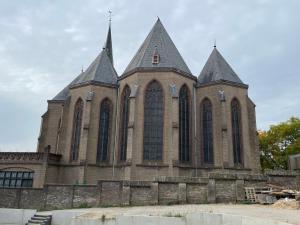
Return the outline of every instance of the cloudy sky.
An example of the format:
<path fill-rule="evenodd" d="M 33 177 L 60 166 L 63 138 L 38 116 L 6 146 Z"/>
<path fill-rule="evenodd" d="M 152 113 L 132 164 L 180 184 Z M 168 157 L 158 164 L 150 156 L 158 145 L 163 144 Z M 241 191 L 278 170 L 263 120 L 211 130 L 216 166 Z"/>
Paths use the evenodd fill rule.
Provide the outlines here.
<path fill-rule="evenodd" d="M 179 0 L 165 1 L 161 0 L 141 1 L 126 0 L 118 1 L 90 0 L 86 1 L 72 0 L 26 0 L 22 1 L 12 0 L 0 0 L 0 151 L 35 151 L 40 125 L 41 116 L 47 109 L 47 100 L 52 98 L 80 72 L 82 65 L 85 69 L 99 52 L 104 43 L 108 27 L 108 10 L 113 10 L 112 32 L 115 64 L 117 72 L 121 74 L 159 16 L 193 74 L 198 75 L 210 53 L 215 39 L 219 50 L 244 82 L 250 85 L 249 94 L 257 106 L 257 124 L 259 129 L 266 129 L 272 124 L 287 120 L 290 116 L 299 116 L 300 102 L 299 92 L 300 80 L 299 54 L 300 48 L 300 17 L 299 13 L 300 1 L 296 0 L 285 1 L 281 0 L 226 0 Z"/>

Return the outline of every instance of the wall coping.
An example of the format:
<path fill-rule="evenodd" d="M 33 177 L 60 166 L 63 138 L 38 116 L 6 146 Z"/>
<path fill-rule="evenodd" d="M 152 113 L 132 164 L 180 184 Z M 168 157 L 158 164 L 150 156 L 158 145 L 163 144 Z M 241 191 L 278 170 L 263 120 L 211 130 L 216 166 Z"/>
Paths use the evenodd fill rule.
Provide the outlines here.
<path fill-rule="evenodd" d="M 123 185 L 121 186 L 140 186 L 142 187 L 149 186 L 149 187 L 154 183 L 156 182 L 152 181 L 138 181 L 122 180 L 106 179 L 104 180 L 98 180 L 98 184 L 99 186 L 103 183 L 108 182 L 115 183 L 119 183 Z"/>
<path fill-rule="evenodd" d="M 209 178 L 207 177 L 171 177 L 163 176 L 159 176 L 154 178 L 154 182 L 163 183 L 195 183 L 204 184 L 208 184 Z"/>
<path fill-rule="evenodd" d="M 264 174 L 270 176 L 292 176 L 290 177 L 300 176 L 300 171 L 288 170 L 265 170 Z"/>
<path fill-rule="evenodd" d="M 263 181 L 267 181 L 267 176 L 260 174 L 239 174 L 221 173 L 210 173 L 209 176 L 210 179 L 214 179 L 219 180 L 217 179 L 224 180 L 248 180 Z"/>

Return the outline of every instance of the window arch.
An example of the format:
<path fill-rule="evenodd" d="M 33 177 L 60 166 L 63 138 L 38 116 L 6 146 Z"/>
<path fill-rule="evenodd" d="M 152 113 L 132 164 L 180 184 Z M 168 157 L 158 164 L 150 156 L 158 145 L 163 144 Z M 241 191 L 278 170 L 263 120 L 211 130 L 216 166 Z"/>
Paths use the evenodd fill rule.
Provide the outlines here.
<path fill-rule="evenodd" d="M 212 104 L 210 100 L 206 98 L 205 98 L 202 103 L 202 146 L 203 158 L 203 162 L 206 164 L 212 164 L 213 162 L 213 133 L 212 114 Z"/>
<path fill-rule="evenodd" d="M 107 161 L 109 143 L 110 137 L 110 129 L 111 125 L 110 124 L 112 112 L 111 107 L 112 105 L 110 100 L 108 99 L 104 99 L 101 104 L 100 107 L 99 127 L 98 136 L 97 156 L 97 162 L 103 161 Z"/>
<path fill-rule="evenodd" d="M 153 81 L 149 83 L 145 92 L 144 105 L 144 155 L 143 153 L 144 160 L 162 160 L 163 144 L 163 123 L 164 105 L 163 107 L 164 98 L 163 91 L 161 85 L 157 81 Z"/>
<path fill-rule="evenodd" d="M 124 161 L 126 160 L 127 152 L 127 143 L 128 131 L 129 111 L 129 98 L 131 91 L 128 85 L 127 84 L 123 90 L 121 98 L 121 118 L 120 140 L 120 158 L 119 156 L 120 161 Z"/>
<path fill-rule="evenodd" d="M 81 131 L 82 125 L 83 106 L 84 105 L 82 99 L 78 99 L 75 105 L 74 111 L 73 124 L 72 138 L 71 145 L 71 161 L 76 161 L 78 158 L 80 142 Z"/>
<path fill-rule="evenodd" d="M 237 99 L 233 99 L 231 103 L 231 107 L 232 133 L 233 148 L 234 162 L 235 165 L 241 165 L 242 163 L 242 143 L 241 139 L 242 135 L 241 128 L 241 110 L 240 105 Z"/>
<path fill-rule="evenodd" d="M 190 151 L 190 103 L 189 92 L 188 88 L 185 84 L 184 86 L 182 86 L 179 92 L 179 160 L 183 162 L 185 162 L 189 161 L 190 155 L 189 157 Z"/>

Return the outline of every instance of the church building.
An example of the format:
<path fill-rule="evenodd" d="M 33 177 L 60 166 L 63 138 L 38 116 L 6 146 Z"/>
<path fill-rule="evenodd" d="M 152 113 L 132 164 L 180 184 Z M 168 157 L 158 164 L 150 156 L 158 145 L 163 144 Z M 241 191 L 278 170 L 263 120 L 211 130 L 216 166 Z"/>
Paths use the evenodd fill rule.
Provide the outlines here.
<path fill-rule="evenodd" d="M 117 62 L 113 57 L 111 26 L 109 27 L 105 46 L 88 68 L 80 73 L 77 77 L 52 99 L 48 101 L 48 109 L 42 116 L 41 128 L 37 152 L 28 153 L 4 152 L 0 153 L 0 187 L 42 187 L 46 184 L 96 184 L 98 180 L 131 180 L 150 181 L 160 176 L 173 177 L 206 177 L 210 173 L 260 173 L 260 166 L 255 111 L 255 105 L 248 96 L 248 85 L 243 83 L 215 46 L 212 51 L 204 67 L 197 77 L 192 74 L 159 18 L 148 35 L 122 74 L 118 75 L 114 67 Z"/>

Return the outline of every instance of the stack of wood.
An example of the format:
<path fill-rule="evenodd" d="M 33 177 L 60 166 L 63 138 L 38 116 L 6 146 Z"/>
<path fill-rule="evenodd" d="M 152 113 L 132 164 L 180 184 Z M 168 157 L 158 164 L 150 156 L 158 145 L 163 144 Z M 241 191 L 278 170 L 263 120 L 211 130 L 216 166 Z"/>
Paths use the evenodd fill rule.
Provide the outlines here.
<path fill-rule="evenodd" d="M 269 187 L 273 190 L 270 193 L 271 195 L 276 197 L 277 199 L 284 198 L 288 198 L 295 199 L 295 197 L 298 192 L 295 190 L 294 190 L 284 187 L 272 184 L 268 184 L 268 188 Z"/>
<path fill-rule="evenodd" d="M 263 187 L 245 187 L 246 199 L 249 201 L 253 203 L 266 204 L 271 204 L 275 203 L 278 199 L 286 198 L 291 199 L 296 199 L 294 198 L 300 194 L 300 193 L 294 190 L 284 187 L 272 184 L 267 184 L 267 186 Z"/>

